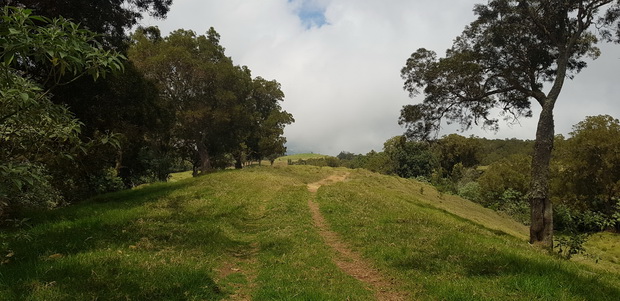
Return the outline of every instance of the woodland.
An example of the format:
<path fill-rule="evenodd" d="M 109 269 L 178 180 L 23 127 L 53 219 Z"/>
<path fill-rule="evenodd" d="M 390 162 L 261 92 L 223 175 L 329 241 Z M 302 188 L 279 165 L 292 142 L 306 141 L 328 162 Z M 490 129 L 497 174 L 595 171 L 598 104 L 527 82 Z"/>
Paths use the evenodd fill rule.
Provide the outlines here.
<path fill-rule="evenodd" d="M 55 207 L 82 200 L 94 195 L 129 188 L 156 181 L 166 181 L 171 172 L 191 169 L 196 176 L 232 166 L 240 168 L 249 160 L 273 160 L 286 152 L 283 127 L 294 122 L 293 116 L 280 108 L 284 95 L 278 82 L 252 75 L 249 67 L 235 65 L 219 41 L 220 35 L 212 28 L 204 35 L 181 29 L 162 37 L 157 28 L 139 28 L 129 35 L 127 30 L 136 24 L 143 14 L 164 17 L 172 1 L 153 0 L 149 1 L 129 1 L 133 5 L 123 6 L 119 1 L 67 1 L 60 3 L 45 1 L 10 1 L 12 6 L 4 6 L 0 30 L 1 91 L 0 128 L 0 216 L 9 217 L 12 212 L 27 207 Z"/>

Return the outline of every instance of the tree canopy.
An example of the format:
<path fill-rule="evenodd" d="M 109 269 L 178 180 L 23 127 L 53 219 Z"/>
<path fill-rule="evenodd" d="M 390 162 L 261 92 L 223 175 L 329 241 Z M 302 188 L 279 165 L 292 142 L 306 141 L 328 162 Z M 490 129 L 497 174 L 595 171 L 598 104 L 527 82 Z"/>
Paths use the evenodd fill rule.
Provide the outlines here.
<path fill-rule="evenodd" d="M 241 167 L 244 156 L 260 159 L 273 154 L 279 155 L 285 152 L 284 144 L 286 140 L 282 137 L 284 125 L 292 123 L 293 119 L 291 115 L 281 109 L 279 103 L 284 97 L 279 83 L 261 78 L 252 79 L 250 69 L 245 66 L 234 66 L 232 59 L 225 55 L 225 49 L 219 44 L 220 36 L 213 28 L 209 29 L 206 36 L 182 29 L 175 31 L 166 37 L 161 37 L 158 28 L 139 29 L 133 36 L 134 42 L 130 50 L 130 58 L 147 77 L 156 81 L 165 106 L 175 114 L 171 136 L 174 144 L 194 165 L 195 171 L 204 173 L 218 167 L 226 167 L 232 156 L 237 162 L 237 167 Z"/>
<path fill-rule="evenodd" d="M 172 3 L 172 0 L 100 0 L 94 1 L 72 0 L 55 1 L 43 0 L 6 0 L 8 5 L 24 7 L 34 10 L 37 14 L 46 16 L 52 18 L 61 17 L 68 18 L 93 32 L 99 33 L 108 46 L 119 47 L 123 48 L 128 40 L 125 32 L 135 26 L 145 13 L 157 18 L 164 18 L 167 14 Z"/>
<path fill-rule="evenodd" d="M 608 115 L 590 116 L 573 127 L 574 131 L 570 133 L 570 138 L 563 142 L 556 155 L 557 163 L 559 169 L 560 187 L 556 188 L 560 199 L 575 208 L 594 210 L 610 216 L 617 210 L 620 202 L 620 121 Z"/>

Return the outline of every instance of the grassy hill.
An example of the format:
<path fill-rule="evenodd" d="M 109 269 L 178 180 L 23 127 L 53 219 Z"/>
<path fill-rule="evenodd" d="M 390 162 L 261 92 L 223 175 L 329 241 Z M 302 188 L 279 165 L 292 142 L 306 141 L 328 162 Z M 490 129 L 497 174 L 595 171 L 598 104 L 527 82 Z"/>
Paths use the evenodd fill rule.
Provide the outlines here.
<path fill-rule="evenodd" d="M 526 244 L 527 229 L 513 221 L 465 200 L 439 193 L 430 186 L 411 180 L 374 174 L 366 171 L 298 166 L 276 166 L 221 172 L 202 177 L 184 179 L 101 196 L 78 205 L 38 214 L 20 228 L 0 231 L 0 300 L 364 300 L 387 299 L 379 291 L 394 291 L 400 299 L 426 300 L 617 300 L 620 295 L 620 273 L 617 267 L 617 235 L 609 234 L 595 238 L 602 262 L 598 264 L 582 257 L 579 262 L 561 260 Z M 372 281 L 349 271 L 347 261 L 372 275 L 380 275 L 385 281 Z M 308 204 L 316 204 L 325 224 L 319 225 Z M 335 174 L 345 181 L 319 181 Z"/>
<path fill-rule="evenodd" d="M 280 165 L 282 165 L 286 164 L 289 160 L 293 161 L 293 162 L 301 160 L 315 159 L 319 159 L 324 158 L 330 156 L 320 154 L 308 153 L 304 153 L 300 154 L 297 154 L 284 156 L 277 158 L 274 162 L 274 166 L 275 164 Z"/>

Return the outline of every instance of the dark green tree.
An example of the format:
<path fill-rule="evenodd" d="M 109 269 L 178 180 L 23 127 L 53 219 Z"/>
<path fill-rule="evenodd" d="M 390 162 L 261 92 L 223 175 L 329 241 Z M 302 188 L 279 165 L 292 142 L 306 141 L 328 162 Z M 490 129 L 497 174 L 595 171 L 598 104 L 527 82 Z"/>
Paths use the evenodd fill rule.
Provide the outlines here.
<path fill-rule="evenodd" d="M 617 212 L 620 208 L 616 208 L 620 199 L 620 121 L 608 115 L 589 116 L 574 126 L 569 139 L 563 142 L 556 152 L 557 162 L 559 169 L 560 187 L 556 189 L 560 196 L 570 207 L 582 210 L 588 210 L 600 212 L 610 217 Z"/>
<path fill-rule="evenodd" d="M 390 160 L 390 172 L 404 178 L 429 177 L 435 168 L 437 164 L 428 142 L 409 141 L 403 136 L 397 136 L 387 140 L 384 144 L 384 151 Z"/>
<path fill-rule="evenodd" d="M 18 67 L 40 82 L 50 93 L 52 102 L 66 106 L 83 123 L 80 135 L 82 140 L 95 139 L 105 133 L 115 133 L 121 136 L 121 150 L 115 151 L 98 149 L 82 156 L 71 164 L 62 164 L 58 166 L 61 174 L 71 169 L 70 174 L 78 179 L 81 186 L 90 186 L 82 179 L 95 177 L 103 171 L 114 167 L 128 186 L 156 179 L 162 180 L 167 177 L 170 153 L 167 149 L 165 138 L 161 136 L 167 126 L 165 112 L 158 104 L 157 95 L 152 86 L 133 66 L 127 64 L 125 73 L 114 75 L 94 82 L 85 78 L 75 79 L 68 75 L 64 82 L 73 81 L 60 85 L 46 79 L 50 70 L 45 65 L 25 63 Z M 129 43 L 128 31 L 147 15 L 164 19 L 173 0 L 130 0 L 126 1 L 108 0 L 89 1 L 75 0 L 52 1 L 40 0 L 5 0 L 6 4 L 29 8 L 39 15 L 52 18 L 65 17 L 97 34 L 94 38 L 106 49 L 113 49 L 125 54 Z M 81 161 L 88 164 L 77 164 Z"/>
<path fill-rule="evenodd" d="M 419 138 L 429 138 L 432 132 L 439 130 L 442 120 L 460 123 L 465 129 L 478 124 L 497 130 L 498 120 L 491 117 L 494 108 L 499 108 L 505 118 L 531 117 L 531 101 L 540 104 L 541 112 L 539 117 L 532 161 L 532 179 L 529 192 L 531 209 L 530 241 L 551 248 L 553 240 L 553 228 L 552 207 L 549 197 L 549 168 L 554 138 L 554 121 L 553 110 L 567 78 L 572 78 L 586 66 L 585 58 L 596 58 L 600 52 L 595 46 L 599 39 L 611 40 L 615 31 L 619 30 L 620 1 L 614 0 L 589 0 L 585 1 L 569 0 L 491 0 L 485 5 L 476 5 L 474 9 L 477 19 L 464 29 L 443 58 L 438 59 L 435 52 L 421 48 L 411 55 L 401 73 L 405 82 L 404 87 L 413 97 L 423 91 L 425 97 L 423 103 L 405 106 L 401 112 L 400 123 L 407 125 L 409 135 Z"/>
<path fill-rule="evenodd" d="M 98 141 L 85 142 L 80 139 L 81 123 L 63 106 L 51 102 L 48 90 L 44 89 L 40 82 L 36 82 L 21 69 L 25 64 L 42 66 L 49 71 L 48 77 L 38 79 L 60 85 L 62 79 L 74 79 L 89 74 L 93 80 L 111 71 L 119 71 L 123 69 L 122 61 L 123 57 L 117 53 L 104 50 L 95 40 L 96 35 L 63 18 L 54 19 L 33 15 L 31 10 L 4 6 L 0 18 L 0 216 L 8 208 L 23 205 L 31 205 L 52 204 L 60 200 L 58 189 L 52 185 L 48 167 L 62 160 L 73 160 L 76 156 L 94 146 Z M 115 141 L 109 136 L 103 136 L 101 142 L 105 143 Z"/>
<path fill-rule="evenodd" d="M 286 139 L 283 135 L 285 126 L 294 122 L 293 116 L 282 109 L 279 103 L 284 100 L 284 94 L 281 90 L 281 86 L 276 80 L 268 81 L 261 77 L 258 77 L 253 80 L 252 96 L 254 116 L 254 121 L 248 141 L 248 145 L 250 154 L 250 158 L 259 162 L 264 158 L 269 159 L 272 165 L 276 158 L 286 153 Z"/>
<path fill-rule="evenodd" d="M 244 137 L 239 137 L 240 123 L 246 124 L 248 108 L 244 106 L 244 100 L 248 99 L 251 88 L 251 78 L 248 70 L 233 65 L 232 60 L 224 54 L 224 49 L 219 43 L 219 34 L 211 27 L 207 36 L 197 35 L 192 31 L 178 30 L 165 37 L 161 37 L 156 27 L 145 30 L 140 28 L 134 35 L 135 42 L 129 52 L 130 58 L 147 77 L 156 81 L 160 91 L 160 96 L 166 107 L 174 112 L 172 133 L 173 144 L 194 164 L 195 171 L 205 173 L 213 169 L 215 161 L 222 162 L 231 151 L 240 147 Z"/>
<path fill-rule="evenodd" d="M 72 0 L 53 1 L 45 0 L 4 0 L 5 5 L 19 6 L 33 9 L 36 14 L 52 18 L 61 17 L 70 18 L 70 19 L 93 32 L 101 34 L 99 39 L 103 39 L 108 46 L 119 47 L 123 49 L 127 46 L 128 37 L 125 32 L 138 24 L 145 14 L 158 18 L 165 18 L 173 1 L 171 0 L 100 0 L 94 1 Z"/>
<path fill-rule="evenodd" d="M 481 146 L 480 141 L 476 138 L 472 137 L 468 138 L 455 134 L 451 134 L 441 138 L 434 143 L 433 147 L 440 165 L 449 173 L 451 173 L 453 168 L 456 164 L 461 163 L 463 167 L 469 168 L 478 165 L 479 161 L 479 153 Z"/>
<path fill-rule="evenodd" d="M 134 36 L 134 43 L 130 50 L 130 58 L 147 77 L 156 81 L 164 106 L 173 112 L 172 121 L 171 138 L 176 148 L 193 163 L 195 172 L 207 173 L 216 168 L 224 168 L 234 161 L 236 167 L 241 168 L 248 155 L 261 159 L 270 155 L 279 155 L 285 152 L 284 144 L 286 140 L 282 136 L 284 126 L 293 122 L 292 116 L 281 109 L 279 102 L 283 100 L 284 95 L 280 89 L 280 84 L 275 81 L 268 81 L 258 77 L 253 80 L 249 68 L 234 65 L 232 59 L 225 55 L 225 49 L 219 44 L 220 36 L 212 27 L 205 35 L 197 35 L 192 31 L 178 30 L 165 37 L 161 37 L 157 28 L 138 29 Z"/>

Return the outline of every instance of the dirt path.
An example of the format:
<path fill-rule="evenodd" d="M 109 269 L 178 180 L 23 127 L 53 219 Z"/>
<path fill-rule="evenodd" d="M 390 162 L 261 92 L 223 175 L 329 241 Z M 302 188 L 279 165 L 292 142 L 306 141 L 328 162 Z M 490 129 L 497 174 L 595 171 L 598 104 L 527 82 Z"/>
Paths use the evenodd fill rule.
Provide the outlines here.
<path fill-rule="evenodd" d="M 394 280 L 385 277 L 359 254 L 355 252 L 342 241 L 337 233 L 331 231 L 329 226 L 320 212 L 318 203 L 314 201 L 314 196 L 307 201 L 315 224 L 318 229 L 326 244 L 336 251 L 337 255 L 333 260 L 336 265 L 346 273 L 367 284 L 374 293 L 377 300 L 407 300 L 407 295 L 399 291 L 395 287 Z M 343 181 L 348 177 L 349 173 L 345 173 L 331 176 L 318 182 L 307 184 L 308 190 L 315 194 L 321 186 Z"/>

